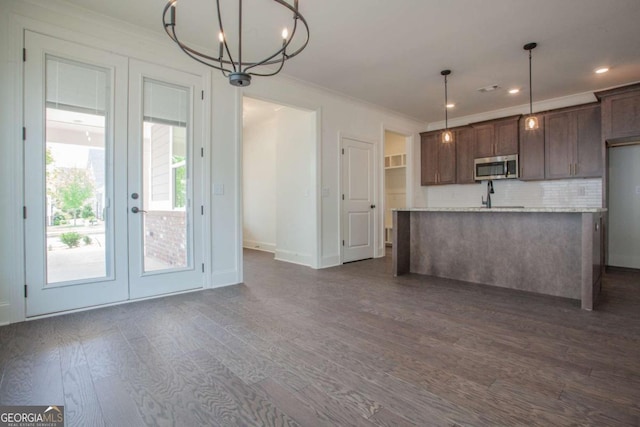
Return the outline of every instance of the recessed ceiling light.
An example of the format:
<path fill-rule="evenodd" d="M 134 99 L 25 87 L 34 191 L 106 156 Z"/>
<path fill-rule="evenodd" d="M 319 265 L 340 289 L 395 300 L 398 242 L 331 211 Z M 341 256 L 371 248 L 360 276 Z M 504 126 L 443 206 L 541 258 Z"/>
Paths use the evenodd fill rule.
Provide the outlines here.
<path fill-rule="evenodd" d="M 607 67 L 599 67 L 601 68 L 597 68 L 595 71 L 596 74 L 601 74 L 605 73 L 609 71 L 609 68 Z"/>
<path fill-rule="evenodd" d="M 447 105 L 446 103 L 446 108 L 454 108 L 455 106 L 455 104 L 453 103 L 448 103 Z"/>
<path fill-rule="evenodd" d="M 516 94 L 520 92 L 520 89 L 518 88 L 513 88 L 508 91 L 510 95 L 511 94 Z"/>

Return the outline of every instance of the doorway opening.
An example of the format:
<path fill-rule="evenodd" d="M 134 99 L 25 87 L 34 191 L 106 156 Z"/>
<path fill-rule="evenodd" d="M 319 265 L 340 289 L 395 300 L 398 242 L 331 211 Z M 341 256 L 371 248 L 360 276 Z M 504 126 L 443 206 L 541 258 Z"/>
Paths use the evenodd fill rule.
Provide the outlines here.
<path fill-rule="evenodd" d="M 392 242 L 393 221 L 392 210 L 404 208 L 407 206 L 407 184 L 406 180 L 407 176 L 407 136 L 391 131 L 385 130 L 384 135 L 384 203 L 385 207 L 384 214 L 384 237 L 386 246 L 391 246 Z"/>
<path fill-rule="evenodd" d="M 610 144 L 607 151 L 608 157 L 607 204 L 608 212 L 607 255 L 606 266 L 613 267 L 640 270 L 640 227 L 638 227 L 638 218 L 640 218 L 640 167 L 640 141 L 632 143 L 618 144 Z"/>
<path fill-rule="evenodd" d="M 244 96 L 243 101 L 243 243 L 243 248 L 271 252 L 275 259 L 317 268 L 317 223 L 316 132 L 316 112 Z"/>

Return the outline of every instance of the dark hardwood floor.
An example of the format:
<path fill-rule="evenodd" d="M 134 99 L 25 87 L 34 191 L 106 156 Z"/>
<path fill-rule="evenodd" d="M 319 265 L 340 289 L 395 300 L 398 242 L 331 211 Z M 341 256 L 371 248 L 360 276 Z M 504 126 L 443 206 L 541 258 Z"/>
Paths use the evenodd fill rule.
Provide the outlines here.
<path fill-rule="evenodd" d="M 640 417 L 640 274 L 613 271 L 605 276 L 600 304 L 595 312 L 580 311 L 579 302 L 453 281 L 409 275 L 394 279 L 390 273 L 390 258 L 359 262 L 319 271 L 273 260 L 270 254 L 246 250 L 245 284 L 26 322 L 0 328 L 0 405 L 64 404 L 68 426 L 256 426 L 271 425 L 336 426 L 525 425 L 558 426 L 563 425 L 638 426 Z"/>

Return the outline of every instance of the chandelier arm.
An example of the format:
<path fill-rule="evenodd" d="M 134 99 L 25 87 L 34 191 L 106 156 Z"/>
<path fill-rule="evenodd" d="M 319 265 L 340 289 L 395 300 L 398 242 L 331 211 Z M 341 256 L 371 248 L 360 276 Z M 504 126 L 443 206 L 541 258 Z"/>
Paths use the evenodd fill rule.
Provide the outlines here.
<path fill-rule="evenodd" d="M 297 21 L 294 25 L 294 32 L 297 25 L 298 18 L 303 24 L 305 28 L 306 32 L 306 39 L 303 45 L 298 49 L 292 53 L 288 54 L 287 59 L 294 57 L 300 53 L 301 51 L 305 49 L 308 44 L 310 36 L 309 27 L 307 22 L 303 15 L 299 13 L 298 9 L 293 7 L 283 0 L 272 0 L 287 8 L 294 13 L 294 19 Z M 291 38 L 293 40 L 293 34 Z M 296 3 L 297 6 L 297 0 Z"/>
<path fill-rule="evenodd" d="M 277 70 L 271 73 L 255 73 L 253 72 L 249 73 L 250 75 L 261 76 L 265 77 L 268 76 L 273 76 L 279 73 L 283 68 L 284 64 L 286 60 L 286 56 L 287 55 L 283 54 L 281 59 L 280 64 Z"/>
<path fill-rule="evenodd" d="M 172 28 L 173 37 L 176 37 L 175 39 L 176 43 L 180 48 L 183 52 L 193 59 L 205 65 L 224 72 L 230 72 L 232 71 L 223 67 L 215 65 L 205 60 L 206 59 L 210 61 L 218 61 L 218 59 L 210 57 L 194 50 L 184 45 L 178 41 L 175 33 L 175 28 Z"/>
<path fill-rule="evenodd" d="M 282 60 L 272 60 L 277 56 L 285 52 L 286 49 L 293 39 L 295 33 L 297 29 L 297 20 L 300 19 L 305 27 L 306 33 L 306 39 L 303 45 L 298 49 L 292 53 L 286 55 L 286 60 L 290 59 L 300 53 L 308 44 L 310 36 L 308 25 L 306 21 L 303 16 L 298 14 L 294 24 L 294 28 L 290 37 L 287 43 L 280 49 L 272 55 L 268 57 L 264 60 L 257 62 L 244 64 L 247 65 L 245 71 L 249 69 L 257 66 L 278 64 Z"/>
<path fill-rule="evenodd" d="M 227 63 L 233 67 L 233 72 L 237 72 L 236 64 L 234 61 L 227 43 L 226 33 L 225 33 L 222 22 L 220 4 L 219 0 L 216 0 L 217 12 L 218 19 L 219 25 L 220 30 L 223 36 L 223 44 L 229 58 L 228 62 L 223 60 L 222 62 Z M 222 60 L 222 55 L 221 58 Z"/>
<path fill-rule="evenodd" d="M 295 35 L 297 28 L 297 19 L 294 18 L 294 26 L 291 34 L 288 40 L 284 43 L 280 49 L 270 56 L 261 61 L 253 63 L 245 64 L 246 66 L 243 72 L 246 72 L 250 69 L 259 66 L 266 65 L 270 65 L 278 63 L 283 63 L 287 59 L 286 54 L 286 49 L 293 39 Z M 271 74 L 249 73 L 254 75 L 269 76 L 273 74 Z M 277 60 L 272 60 L 276 57 L 281 54 L 283 59 Z M 282 69 L 282 64 L 279 68 Z"/>
<path fill-rule="evenodd" d="M 172 23 L 167 24 L 165 19 L 166 17 L 166 13 L 171 6 L 175 4 L 175 2 L 167 4 L 163 13 L 163 20 L 165 32 L 180 48 L 184 52 L 193 59 L 205 65 L 210 66 L 219 70 L 231 72 L 222 65 L 219 67 L 211 65 L 208 61 L 212 61 L 224 64 L 232 65 L 232 63 L 222 58 L 218 58 L 207 55 L 187 46 L 179 40 L 176 32 L 175 23 L 171 24 Z"/>

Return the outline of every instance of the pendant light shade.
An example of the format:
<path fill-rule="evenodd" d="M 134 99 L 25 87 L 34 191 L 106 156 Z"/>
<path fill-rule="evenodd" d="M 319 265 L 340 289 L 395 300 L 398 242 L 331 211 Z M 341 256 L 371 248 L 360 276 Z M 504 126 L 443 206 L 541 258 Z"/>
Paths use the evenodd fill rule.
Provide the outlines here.
<path fill-rule="evenodd" d="M 448 90 L 447 92 L 448 87 L 447 76 L 451 74 L 451 70 L 446 70 L 441 71 L 441 75 L 444 76 L 445 96 L 445 129 L 442 135 L 442 143 L 449 143 L 453 142 L 454 136 L 453 138 L 453 133 L 449 130 L 448 125 Z"/>
<path fill-rule="evenodd" d="M 532 106 L 532 56 L 531 51 L 537 47 L 537 43 L 533 42 L 525 44 L 523 48 L 529 52 L 529 81 L 530 103 L 530 112 L 529 116 L 525 119 L 525 130 L 535 130 L 539 128 L 538 118 L 533 115 Z"/>

